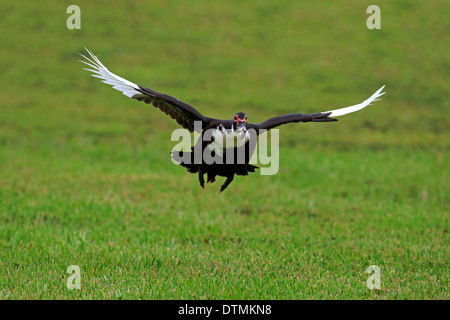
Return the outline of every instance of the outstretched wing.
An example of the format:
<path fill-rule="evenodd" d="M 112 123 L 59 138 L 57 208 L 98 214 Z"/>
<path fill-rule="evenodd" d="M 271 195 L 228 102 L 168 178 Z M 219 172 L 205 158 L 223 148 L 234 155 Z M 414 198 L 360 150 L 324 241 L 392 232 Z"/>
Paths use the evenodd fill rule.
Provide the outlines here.
<path fill-rule="evenodd" d="M 262 129 L 270 130 L 271 129 L 284 124 L 296 122 L 324 122 L 337 121 L 337 119 L 333 119 L 328 117 L 331 113 L 316 113 L 312 114 L 289 114 L 271 118 L 261 123 L 257 124 L 251 124 L 246 127 L 257 129 L 257 130 Z"/>
<path fill-rule="evenodd" d="M 85 68 L 83 69 L 92 72 L 93 72 L 92 76 L 102 79 L 102 82 L 113 86 L 113 88 L 121 92 L 128 97 L 151 104 L 159 109 L 174 119 L 184 128 L 192 132 L 194 131 L 194 121 L 202 121 L 203 127 L 205 127 L 212 119 L 204 116 L 193 107 L 171 96 L 157 92 L 147 88 L 138 85 L 116 75 L 108 70 L 92 52 L 85 48 L 91 58 L 89 58 L 82 54 L 79 54 L 86 60 L 80 60 L 80 62 L 84 63 L 93 69 Z"/>
<path fill-rule="evenodd" d="M 372 102 L 380 100 L 379 97 L 386 93 L 382 91 L 385 86 L 383 86 L 378 90 L 369 98 L 363 102 L 356 105 L 338 109 L 329 111 L 310 114 L 292 114 L 284 115 L 268 119 L 262 123 L 249 125 L 249 127 L 252 127 L 256 129 L 264 129 L 269 130 L 273 128 L 287 123 L 296 122 L 324 122 L 337 121 L 337 119 L 329 118 L 340 116 L 360 110 L 372 104 Z"/>

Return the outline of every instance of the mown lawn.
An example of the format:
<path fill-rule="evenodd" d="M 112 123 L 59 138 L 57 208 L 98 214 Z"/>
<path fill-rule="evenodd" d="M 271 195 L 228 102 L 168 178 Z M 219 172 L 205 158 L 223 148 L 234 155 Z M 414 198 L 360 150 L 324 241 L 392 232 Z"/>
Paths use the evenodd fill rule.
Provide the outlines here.
<path fill-rule="evenodd" d="M 50 5 L 20 1 L 1 3 L 3 40 L 0 44 L 0 191 L 0 299 L 448 299 L 449 191 L 448 156 L 450 137 L 448 81 L 449 67 L 447 36 L 449 9 L 445 1 L 380 1 L 382 30 L 368 30 L 366 25 L 368 1 L 308 2 L 247 1 L 240 3 L 163 1 L 97 2 L 78 1 L 82 14 L 81 30 L 66 29 L 68 1 Z M 244 111 L 252 123 L 283 113 L 324 111 L 361 102 L 385 83 L 387 94 L 371 108 L 343 117 L 337 123 L 291 124 L 280 128 L 280 171 L 274 176 L 238 177 L 222 195 L 217 193 L 223 178 L 201 190 L 197 178 L 171 162 L 169 153 L 176 143 L 169 139 L 177 124 L 156 109 L 123 96 L 83 71 L 78 55 L 85 46 L 93 50 L 112 71 L 132 81 L 179 98 L 212 117 L 231 118 L 235 112 Z M 366 269 L 372 264 L 381 267 L 381 290 L 368 290 Z M 70 264 L 81 268 L 81 289 L 68 290 L 66 283 Z"/>

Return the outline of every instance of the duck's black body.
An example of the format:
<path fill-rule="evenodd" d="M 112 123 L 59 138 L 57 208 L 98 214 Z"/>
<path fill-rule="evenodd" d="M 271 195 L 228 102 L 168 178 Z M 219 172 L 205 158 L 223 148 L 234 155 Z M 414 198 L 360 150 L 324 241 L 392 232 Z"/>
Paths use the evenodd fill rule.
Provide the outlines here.
<path fill-rule="evenodd" d="M 369 105 L 379 97 L 384 86 L 362 103 L 350 107 L 310 114 L 291 114 L 274 117 L 258 124 L 247 123 L 247 116 L 242 112 L 236 113 L 233 120 L 224 120 L 207 117 L 203 115 L 193 107 L 175 98 L 138 85 L 120 77 L 109 71 L 90 51 L 86 49 L 92 59 L 82 55 L 87 61 L 81 61 L 94 69 L 85 69 L 92 72 L 93 76 L 97 77 L 129 97 L 150 104 L 159 109 L 174 119 L 184 128 L 191 132 L 198 131 L 202 135 L 190 152 L 172 151 L 172 158 L 191 173 L 198 173 L 200 185 L 204 187 L 204 175 L 207 175 L 207 182 L 214 182 L 217 175 L 227 178 L 219 191 L 223 191 L 233 180 L 235 175 L 248 175 L 248 173 L 255 172 L 256 166 L 249 164 L 252 155 L 256 145 L 258 134 L 287 123 L 298 122 L 325 122 L 338 121 L 329 116 L 334 117 L 357 111 Z M 213 156 L 214 161 L 201 157 L 199 162 L 195 155 L 203 155 L 205 151 Z M 203 139 L 207 134 L 211 134 L 210 139 Z M 228 144 L 231 140 L 236 142 Z"/>
<path fill-rule="evenodd" d="M 246 124 L 246 116 L 244 113 L 236 113 L 234 121 L 211 119 L 207 124 L 196 144 L 192 147 L 190 152 L 176 151 L 172 151 L 172 158 L 191 173 L 198 173 L 199 183 L 203 189 L 205 182 L 204 175 L 207 175 L 207 182 L 215 182 L 215 176 L 221 176 L 226 178 L 225 183 L 220 187 L 220 193 L 233 181 L 235 175 L 240 175 L 244 176 L 255 171 L 259 167 L 249 164 L 251 158 L 254 152 L 257 140 L 257 136 L 264 130 L 268 130 L 280 124 L 288 118 L 284 117 L 280 119 L 273 118 L 262 124 Z M 207 162 L 202 156 L 201 163 L 195 163 L 195 151 L 203 155 L 207 147 L 214 143 L 218 136 L 214 134 L 216 130 L 225 134 L 232 134 L 234 130 L 238 126 L 237 122 L 243 122 L 246 127 L 242 132 L 243 135 L 248 134 L 248 141 L 243 142 L 243 145 L 223 149 L 222 154 L 218 155 L 213 151 L 211 152 L 214 157 L 214 162 Z M 304 122 L 309 121 L 337 121 L 334 119 L 328 118 L 326 114 L 315 114 L 313 115 L 301 114 L 290 115 L 289 118 Z M 212 130 L 212 142 L 208 139 L 202 139 L 208 130 Z"/>
<path fill-rule="evenodd" d="M 221 186 L 220 191 L 221 193 L 233 180 L 235 175 L 241 175 L 243 176 L 255 171 L 259 167 L 249 164 L 250 160 L 255 148 L 253 140 L 247 142 L 242 146 L 234 148 L 225 149 L 222 155 L 218 155 L 213 151 L 210 153 L 215 157 L 215 161 L 211 163 L 207 163 L 203 157 L 200 164 L 195 164 L 195 155 L 194 157 L 196 146 L 203 153 L 208 144 L 206 143 L 200 138 L 195 146 L 192 147 L 190 152 L 176 151 L 172 151 L 172 158 L 191 173 L 198 173 L 199 183 L 203 189 L 205 182 L 204 175 L 208 176 L 206 182 L 214 183 L 216 176 L 226 177 L 225 183 Z M 243 154 L 243 161 L 237 156 Z M 184 156 L 190 160 L 186 161 L 183 161 Z"/>
<path fill-rule="evenodd" d="M 233 180 L 235 175 L 239 175 L 243 176 L 255 171 L 259 167 L 249 164 L 247 160 L 247 162 L 243 164 L 229 164 L 225 163 L 221 164 L 216 163 L 210 164 L 203 163 L 201 164 L 183 163 L 180 156 L 178 152 L 173 151 L 172 156 L 174 160 L 180 162 L 180 165 L 187 168 L 188 172 L 193 173 L 198 173 L 199 182 L 202 188 L 204 187 L 205 181 L 204 175 L 206 175 L 207 179 L 206 181 L 211 183 L 215 182 L 217 176 L 225 177 L 226 179 L 225 183 L 220 187 L 220 192 L 224 190 Z M 192 160 L 193 158 L 193 152 L 189 153 Z M 182 151 L 178 151 L 182 153 Z"/>

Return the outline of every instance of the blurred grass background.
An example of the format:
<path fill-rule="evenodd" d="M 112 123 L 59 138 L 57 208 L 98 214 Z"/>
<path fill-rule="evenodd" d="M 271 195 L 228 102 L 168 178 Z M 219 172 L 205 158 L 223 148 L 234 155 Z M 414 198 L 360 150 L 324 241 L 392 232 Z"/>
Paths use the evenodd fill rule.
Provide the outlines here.
<path fill-rule="evenodd" d="M 0 2 L 0 78 L 0 197 L 0 298 L 101 299 L 119 298 L 172 299 L 448 299 L 448 210 L 449 84 L 450 62 L 448 53 L 449 7 L 445 1 L 377 1 L 381 9 L 381 30 L 369 30 L 366 26 L 368 1 L 294 1 L 196 2 L 172 1 L 82 1 L 34 2 Z M 157 110 L 125 97 L 89 75 L 78 60 L 85 46 L 93 51 L 111 71 L 131 81 L 171 95 L 196 107 L 204 115 L 226 119 L 243 110 L 252 123 L 283 113 L 318 112 L 360 103 L 385 83 L 387 94 L 373 106 L 331 124 L 290 124 L 280 129 L 280 171 L 276 176 L 254 176 L 236 179 L 225 193 L 218 196 L 218 183 L 201 190 L 196 177 L 170 162 L 169 152 L 175 144 L 169 137 L 178 124 Z M 363 271 L 373 263 L 382 269 L 382 290 L 370 291 L 364 285 L 369 275 Z M 66 268 L 73 263 L 82 269 L 82 289 L 71 291 L 66 288 Z M 66 29 L 67 9 L 72 3 L 81 6 L 81 30 Z"/>

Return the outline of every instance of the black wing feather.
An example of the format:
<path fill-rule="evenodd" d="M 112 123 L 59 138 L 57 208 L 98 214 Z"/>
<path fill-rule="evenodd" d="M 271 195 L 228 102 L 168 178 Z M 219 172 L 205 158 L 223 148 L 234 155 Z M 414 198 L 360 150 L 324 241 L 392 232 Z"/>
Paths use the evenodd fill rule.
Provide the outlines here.
<path fill-rule="evenodd" d="M 324 113 L 302 114 L 289 114 L 271 118 L 261 123 L 257 124 L 252 124 L 248 126 L 259 130 L 262 129 L 269 130 L 278 126 L 289 123 L 306 122 L 326 122 L 337 121 L 337 119 L 329 118 L 330 112 Z"/>
<path fill-rule="evenodd" d="M 195 127 L 194 124 L 195 121 L 202 121 L 202 128 L 208 125 L 210 121 L 214 119 L 203 116 L 201 113 L 191 106 L 171 96 L 165 94 L 159 93 L 155 91 L 138 85 L 116 75 L 107 69 L 93 53 L 86 48 L 86 50 L 90 56 L 90 59 L 82 54 L 81 55 L 86 61 L 79 60 L 93 69 L 84 69 L 93 72 L 93 76 L 101 79 L 104 83 L 112 85 L 114 89 L 120 91 L 125 95 L 131 98 L 151 104 L 165 113 L 178 122 L 183 128 L 187 129 L 191 132 L 193 132 Z"/>
<path fill-rule="evenodd" d="M 202 121 L 202 129 L 213 119 L 204 116 L 197 110 L 188 104 L 181 101 L 169 95 L 160 93 L 155 91 L 138 85 L 139 89 L 135 89 L 141 93 L 131 97 L 137 100 L 146 102 L 147 104 L 151 104 L 168 115 L 184 128 L 192 132 L 194 131 L 194 121 Z"/>

